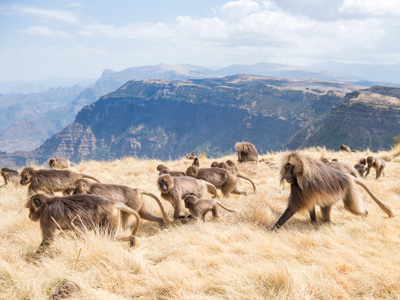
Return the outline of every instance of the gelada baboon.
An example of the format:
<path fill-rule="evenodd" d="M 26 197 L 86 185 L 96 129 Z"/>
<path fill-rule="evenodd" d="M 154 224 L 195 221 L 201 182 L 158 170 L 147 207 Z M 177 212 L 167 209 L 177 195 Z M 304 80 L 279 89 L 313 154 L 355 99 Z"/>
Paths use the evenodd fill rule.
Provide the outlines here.
<path fill-rule="evenodd" d="M 200 165 L 198 157 L 195 157 L 193 160 L 193 161 L 192 165 L 197 167 L 201 166 Z"/>
<path fill-rule="evenodd" d="M 143 190 L 131 188 L 125 185 L 107 184 L 97 183 L 84 179 L 78 179 L 73 185 L 73 194 L 93 194 L 103 196 L 112 200 L 122 202 L 132 209 L 139 213 L 141 218 L 150 221 L 157 222 L 161 224 L 165 224 L 165 222 L 172 222 L 168 217 L 159 198 L 153 194 Z M 142 196 L 144 195 L 153 198 L 157 203 L 165 220 L 152 214 L 146 206 L 146 204 Z M 128 222 L 129 214 L 121 213 L 122 223 L 125 229 Z"/>
<path fill-rule="evenodd" d="M 171 174 L 169 175 L 177 177 L 180 176 L 185 176 L 185 173 L 183 172 L 177 171 L 173 171 L 169 169 L 169 168 L 164 165 L 161 164 L 157 166 L 157 171 L 159 171 L 159 175 L 166 174 Z"/>
<path fill-rule="evenodd" d="M 258 162 L 258 153 L 256 147 L 252 144 L 248 142 L 239 142 L 235 144 L 235 148 L 238 152 L 238 159 L 239 163 L 243 162 L 254 161 Z"/>
<path fill-rule="evenodd" d="M 218 218 L 220 217 L 218 211 L 218 205 L 230 212 L 236 212 L 236 210 L 231 210 L 233 209 L 228 208 L 218 201 L 210 199 L 200 199 L 197 197 L 193 195 L 188 195 L 184 198 L 185 206 L 185 207 L 190 210 L 191 216 L 188 217 L 191 219 L 197 220 L 201 216 L 202 220 L 205 221 L 205 217 L 208 212 L 211 211 L 213 215 L 214 218 Z"/>
<path fill-rule="evenodd" d="M 362 181 L 349 175 L 338 171 L 326 165 L 319 160 L 307 156 L 299 152 L 287 153 L 283 158 L 280 174 L 281 184 L 285 179 L 291 186 L 291 190 L 288 202 L 288 207 L 273 227 L 274 230 L 280 227 L 291 217 L 297 212 L 303 210 L 308 210 L 310 213 L 311 221 L 316 223 L 316 215 L 313 209 L 315 205 L 320 205 L 322 215 L 325 222 L 330 222 L 330 213 L 333 204 L 341 199 L 343 200 L 345 208 L 350 212 L 356 215 L 367 215 L 362 197 L 355 184 L 362 186 L 379 206 L 389 217 L 393 216 L 391 209 L 374 195 Z"/>
<path fill-rule="evenodd" d="M 101 196 L 95 195 L 74 195 L 59 197 L 49 197 L 43 194 L 34 194 L 28 200 L 25 207 L 29 209 L 29 218 L 33 221 L 40 221 L 40 225 L 42 234 L 42 241 L 36 253 L 40 253 L 44 251 L 52 241 L 54 237 L 56 229 L 69 230 L 75 231 L 78 229 L 92 230 L 98 227 L 104 228 L 112 235 L 117 235 L 115 238 L 119 241 L 129 241 L 131 246 L 135 246 L 135 237 L 140 225 L 140 217 L 138 213 L 121 202 L 113 201 Z M 136 219 L 136 223 L 131 235 L 127 235 L 117 234 L 120 220 L 119 213 L 121 211 L 134 215 Z"/>
<path fill-rule="evenodd" d="M 49 194 L 53 194 L 56 192 L 63 192 L 64 195 L 68 194 L 72 191 L 71 187 L 76 180 L 83 178 L 88 178 L 99 182 L 99 180 L 89 175 L 76 173 L 66 170 L 59 170 L 55 169 L 47 170 L 36 170 L 31 167 L 25 167 L 21 172 L 21 179 L 20 183 L 23 185 L 29 184 L 28 191 L 28 195 L 31 195 L 39 191 L 45 192 Z"/>
<path fill-rule="evenodd" d="M 371 168 L 374 168 L 376 172 L 376 179 L 377 179 L 383 174 L 384 176 L 384 173 L 383 172 L 386 164 L 384 160 L 382 158 L 370 156 L 368 157 L 367 158 L 367 162 L 368 166 L 367 169 L 365 176 L 365 178 L 369 175 Z"/>
<path fill-rule="evenodd" d="M 252 180 L 240 174 L 235 174 L 228 170 L 220 168 L 198 168 L 194 166 L 190 166 L 186 171 L 186 175 L 212 183 L 217 189 L 221 189 L 221 191 L 225 197 L 229 197 L 230 193 L 247 195 L 247 192 L 237 190 L 237 178 L 242 178 L 249 181 L 252 184 L 255 194 L 256 190 L 256 186 Z"/>
<path fill-rule="evenodd" d="M 365 177 L 364 176 L 364 172 L 365 173 L 367 169 L 366 167 L 366 163 L 367 163 L 365 158 L 361 158 L 358 163 L 355 164 L 354 167 L 358 172 L 361 178 Z"/>
<path fill-rule="evenodd" d="M 63 158 L 50 158 L 48 162 L 48 164 L 50 168 L 51 169 L 55 168 L 56 169 L 67 169 L 72 165 L 74 166 L 80 171 L 75 163 L 72 162 L 67 159 Z"/>
<path fill-rule="evenodd" d="M 351 148 L 349 146 L 345 145 L 341 144 L 343 145 L 340 145 L 340 150 L 347 152 L 351 152 Z"/>
<path fill-rule="evenodd" d="M 218 167 L 219 163 L 217 161 L 213 161 L 215 162 L 212 162 L 210 167 L 214 168 Z"/>
<path fill-rule="evenodd" d="M 185 196 L 190 194 L 196 196 L 201 199 L 201 198 L 205 198 L 209 187 L 214 193 L 213 198 L 217 198 L 217 191 L 214 185 L 208 182 L 202 180 L 198 180 L 194 178 L 186 176 L 178 177 L 173 177 L 169 174 L 164 174 L 159 176 L 157 183 L 157 185 L 161 193 L 161 197 L 171 203 L 174 209 L 174 220 L 178 219 L 182 206 L 182 202 Z"/>
<path fill-rule="evenodd" d="M 18 184 L 20 180 L 20 175 L 18 171 L 4 167 L 4 168 L 1 169 L 0 173 L 3 178 L 5 183 L 0 187 L 4 187 L 6 186 L 10 183 Z"/>
<path fill-rule="evenodd" d="M 186 155 L 186 159 L 193 160 L 196 156 L 194 152 L 192 152 Z"/>

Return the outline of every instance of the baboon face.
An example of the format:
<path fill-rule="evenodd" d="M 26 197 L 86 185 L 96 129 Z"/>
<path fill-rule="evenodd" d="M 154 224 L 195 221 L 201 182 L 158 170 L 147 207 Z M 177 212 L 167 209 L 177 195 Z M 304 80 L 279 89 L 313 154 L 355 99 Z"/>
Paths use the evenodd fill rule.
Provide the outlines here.
<path fill-rule="evenodd" d="M 368 158 L 367 156 L 367 164 L 370 165 L 374 163 L 375 162 L 375 158 L 373 156 L 369 156 Z"/>
<path fill-rule="evenodd" d="M 235 166 L 235 164 L 232 160 L 228 160 L 227 159 L 226 164 L 231 167 Z"/>
<path fill-rule="evenodd" d="M 157 166 L 157 171 L 160 171 L 164 169 L 166 167 L 164 166 L 160 164 L 160 165 Z"/>
<path fill-rule="evenodd" d="M 72 188 L 73 190 L 73 194 L 88 194 L 90 189 L 87 181 L 83 179 L 78 179 L 74 184 Z"/>
<path fill-rule="evenodd" d="M 192 166 L 191 166 L 186 170 L 186 174 L 187 176 L 196 177 L 198 172 L 197 171 L 196 167 Z"/>
<path fill-rule="evenodd" d="M 284 177 L 286 181 L 290 184 L 294 184 L 296 182 L 296 178 L 293 173 L 294 167 L 294 166 L 289 163 L 288 163 L 284 166 L 285 172 Z"/>
<path fill-rule="evenodd" d="M 46 196 L 38 194 L 37 194 L 30 197 L 25 207 L 29 209 L 29 216 L 30 220 L 34 221 L 38 221 L 40 218 L 43 209 L 45 205 Z"/>
<path fill-rule="evenodd" d="M 359 161 L 359 163 L 365 165 L 366 163 L 366 159 L 365 158 L 361 158 Z"/>
<path fill-rule="evenodd" d="M 158 187 L 161 192 L 167 192 L 172 189 L 173 189 L 174 185 L 173 186 L 173 181 L 172 177 L 168 174 L 164 174 L 160 176 L 158 180 Z"/>
<path fill-rule="evenodd" d="M 33 169 L 31 168 L 26 168 L 24 169 L 23 169 L 20 175 L 21 175 L 21 179 L 20 183 L 23 185 L 26 185 L 30 183 L 32 179 L 33 173 Z"/>
<path fill-rule="evenodd" d="M 55 160 L 54 159 L 50 159 L 48 162 L 50 168 L 56 167 L 55 166 Z"/>
<path fill-rule="evenodd" d="M 218 167 L 218 163 L 219 162 L 215 161 L 211 164 L 211 167 Z"/>

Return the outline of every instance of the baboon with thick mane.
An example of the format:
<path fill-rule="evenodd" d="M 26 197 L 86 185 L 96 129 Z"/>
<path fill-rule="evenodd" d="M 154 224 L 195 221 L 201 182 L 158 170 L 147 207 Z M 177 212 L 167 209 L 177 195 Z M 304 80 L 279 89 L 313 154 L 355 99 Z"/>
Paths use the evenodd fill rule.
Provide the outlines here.
<path fill-rule="evenodd" d="M 140 217 L 138 213 L 121 202 L 113 201 L 101 196 L 95 195 L 72 195 L 60 197 L 49 197 L 43 194 L 34 194 L 28 200 L 25 207 L 29 209 L 29 218 L 33 221 L 40 221 L 40 225 L 42 233 L 42 241 L 36 253 L 41 253 L 47 248 L 52 241 L 57 229 L 76 231 L 78 228 L 83 229 L 92 230 L 98 226 L 107 229 L 109 233 L 113 235 L 117 234 L 120 219 L 119 214 L 120 211 L 132 214 L 136 219 L 135 227 L 132 231 L 131 235 L 117 235 L 116 239 L 120 241 L 129 241 L 131 246 L 135 246 L 135 237 L 140 225 Z"/>
<path fill-rule="evenodd" d="M 18 171 L 13 169 L 8 169 L 10 168 L 3 167 L 0 172 L 0 173 L 3 178 L 5 183 L 0 187 L 4 187 L 6 186 L 10 183 L 18 184 L 20 180 L 20 175 Z"/>
<path fill-rule="evenodd" d="M 174 220 L 178 219 L 182 206 L 182 202 L 185 196 L 190 194 L 198 197 L 199 198 L 205 198 L 209 187 L 214 193 L 213 198 L 217 198 L 217 191 L 214 185 L 210 183 L 203 180 L 199 180 L 191 177 L 185 176 L 177 177 L 173 177 L 169 174 L 164 174 L 159 176 L 157 183 L 157 185 L 161 193 L 161 197 L 171 203 L 174 209 Z"/>
<path fill-rule="evenodd" d="M 256 190 L 256 186 L 252 180 L 240 174 L 235 174 L 228 170 L 221 168 L 198 168 L 194 166 L 190 166 L 186 171 L 186 175 L 212 183 L 217 189 L 221 189 L 221 191 L 225 197 L 229 197 L 230 193 L 247 195 L 247 192 L 239 191 L 237 188 L 237 178 L 242 178 L 249 181 L 252 184 L 255 194 Z"/>
<path fill-rule="evenodd" d="M 191 219 L 197 220 L 201 216 L 202 220 L 205 221 L 205 217 L 208 212 L 211 211 L 213 215 L 214 218 L 219 218 L 218 207 L 219 206 L 230 212 L 236 212 L 236 211 L 229 208 L 228 208 L 218 201 L 210 199 L 200 199 L 197 197 L 193 195 L 188 195 L 184 198 L 185 206 L 190 211 L 191 215 L 191 216 L 188 217 Z"/>
<path fill-rule="evenodd" d="M 80 171 L 75 163 L 72 162 L 67 159 L 63 158 L 51 158 L 48 160 L 48 164 L 50 168 L 51 169 L 55 168 L 56 169 L 67 169 L 72 165 L 74 166 Z"/>
<path fill-rule="evenodd" d="M 63 194 L 68 194 L 72 191 L 71 187 L 76 180 L 83 178 L 88 178 L 99 182 L 99 180 L 89 175 L 77 173 L 67 170 L 59 170 L 55 169 L 47 170 L 36 170 L 31 167 L 25 167 L 21 172 L 21 179 L 20 183 L 23 185 L 29 184 L 28 190 L 28 194 L 31 195 L 40 191 L 50 194 L 54 194 L 56 192 L 63 192 Z"/>
<path fill-rule="evenodd" d="M 386 165 L 385 161 L 382 158 L 370 156 L 368 157 L 367 158 L 367 165 L 368 163 L 367 172 L 366 170 L 365 178 L 369 175 L 371 168 L 374 168 L 376 172 L 376 179 L 377 179 L 383 174 L 384 176 L 384 172 L 383 172 Z"/>
<path fill-rule="evenodd" d="M 180 176 L 185 176 L 185 172 L 175 171 L 170 170 L 167 166 L 161 164 L 157 166 L 157 171 L 159 171 L 159 175 L 166 174 L 171 174 L 169 175 L 177 177 Z"/>
<path fill-rule="evenodd" d="M 332 205 L 337 201 L 342 200 L 346 209 L 350 212 L 356 215 L 367 215 L 362 197 L 355 184 L 362 186 L 383 211 L 390 217 L 394 215 L 389 207 L 375 196 L 362 181 L 354 177 L 336 170 L 326 165 L 322 162 L 299 152 L 292 152 L 283 156 L 280 174 L 281 184 L 285 179 L 291 186 L 291 190 L 288 202 L 288 207 L 273 227 L 274 230 L 280 227 L 291 217 L 297 212 L 303 210 L 308 210 L 310 213 L 311 221 L 316 223 L 316 215 L 313 209 L 315 205 L 320 205 L 322 215 L 325 222 L 331 222 L 330 216 Z"/>
<path fill-rule="evenodd" d="M 239 142 L 235 144 L 235 148 L 238 152 L 238 159 L 239 163 L 253 161 L 258 162 L 258 153 L 256 148 L 254 144 L 247 142 Z"/>
<path fill-rule="evenodd" d="M 140 217 L 143 219 L 161 224 L 165 224 L 165 222 L 171 222 L 167 215 L 161 202 L 157 196 L 144 190 L 133 188 L 123 185 L 96 183 L 85 179 L 78 179 L 73 185 L 73 194 L 93 194 L 103 196 L 112 200 L 124 203 L 129 207 L 139 213 Z M 146 204 L 142 196 L 144 195 L 153 198 L 157 203 L 165 220 L 152 214 L 146 206 Z M 122 224 L 125 228 L 128 221 L 129 214 L 121 213 Z"/>

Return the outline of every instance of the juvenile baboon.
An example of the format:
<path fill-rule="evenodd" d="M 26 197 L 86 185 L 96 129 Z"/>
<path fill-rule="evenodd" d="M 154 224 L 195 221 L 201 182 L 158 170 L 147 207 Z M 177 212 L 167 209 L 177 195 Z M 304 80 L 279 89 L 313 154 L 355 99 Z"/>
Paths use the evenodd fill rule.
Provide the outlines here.
<path fill-rule="evenodd" d="M 80 171 L 75 163 L 72 162 L 67 159 L 63 158 L 50 158 L 48 162 L 48 164 L 50 168 L 51 169 L 55 168 L 56 169 L 67 169 L 72 165 L 74 166 Z"/>
<path fill-rule="evenodd" d="M 71 187 L 76 180 L 83 178 L 88 178 L 99 182 L 99 180 L 89 175 L 76 173 L 68 170 L 59 170 L 55 169 L 47 170 L 36 170 L 31 167 L 25 167 L 21 172 L 21 179 L 20 183 L 23 185 L 29 184 L 28 191 L 28 195 L 31 195 L 39 191 L 42 191 L 49 194 L 53 194 L 56 192 L 63 192 L 64 195 L 68 194 L 72 191 Z"/>
<path fill-rule="evenodd" d="M 135 227 L 130 235 L 117 234 L 116 239 L 120 241 L 130 241 L 131 246 L 135 246 L 135 237 L 140 225 L 140 217 L 138 213 L 121 202 L 113 201 L 101 196 L 95 195 L 72 195 L 60 197 L 49 197 L 43 194 L 34 194 L 28 200 L 25 207 L 29 209 L 29 218 L 33 221 L 40 221 L 40 225 L 42 233 L 42 241 L 36 253 L 41 253 L 47 248 L 52 241 L 54 237 L 56 229 L 69 230 L 85 229 L 92 230 L 98 227 L 105 228 L 109 234 L 116 235 L 118 231 L 120 218 L 118 213 L 121 211 L 134 215 L 136 219 Z"/>
<path fill-rule="evenodd" d="M 367 160 L 365 158 L 361 158 L 359 161 L 360 164 L 366 165 L 367 164 Z"/>
<path fill-rule="evenodd" d="M 1 169 L 0 173 L 3 178 L 5 183 L 0 187 L 4 187 L 6 186 L 10 183 L 18 184 L 20 180 L 20 175 L 18 171 L 4 167 L 4 168 Z"/>
<path fill-rule="evenodd" d="M 351 152 L 351 148 L 349 146 L 345 145 L 341 144 L 343 145 L 340 145 L 340 150 L 347 152 Z"/>
<path fill-rule="evenodd" d="M 177 171 L 173 171 L 169 169 L 169 168 L 164 165 L 161 164 L 157 166 L 157 171 L 159 171 L 159 175 L 166 174 L 171 174 L 169 175 L 177 177 L 181 176 L 185 176 L 185 173 L 183 172 Z"/>
<path fill-rule="evenodd" d="M 237 172 L 238 170 L 237 165 L 231 160 L 227 160 L 226 163 L 231 169 L 233 169 Z"/>
<path fill-rule="evenodd" d="M 241 194 L 247 195 L 247 192 L 239 191 L 237 188 L 237 178 L 242 178 L 248 180 L 253 186 L 254 192 L 256 192 L 256 186 L 252 180 L 240 174 L 235 174 L 225 169 L 219 168 L 198 168 L 194 166 L 190 166 L 186 171 L 186 175 L 212 183 L 217 189 L 221 189 L 221 191 L 225 197 L 229 197 L 230 193 Z"/>
<path fill-rule="evenodd" d="M 281 184 L 285 179 L 291 186 L 291 190 L 288 202 L 288 207 L 273 227 L 274 230 L 280 227 L 292 216 L 297 212 L 303 210 L 308 210 L 310 213 L 311 221 L 316 223 L 316 215 L 313 209 L 315 205 L 320 205 L 322 215 L 325 222 L 330 222 L 330 213 L 333 204 L 342 199 L 345 207 L 348 211 L 356 215 L 367 215 L 361 195 L 355 185 L 357 184 L 363 187 L 378 205 L 390 218 L 394 215 L 391 209 L 374 195 L 362 181 L 354 177 L 336 170 L 326 165 L 319 160 L 314 159 L 299 152 L 292 152 L 287 154 L 283 158 L 280 172 Z"/>
<path fill-rule="evenodd" d="M 368 157 L 367 158 L 367 165 L 368 163 L 367 172 L 366 170 L 365 178 L 369 175 L 371 168 L 374 168 L 376 172 L 376 179 L 377 179 L 383 174 L 384 176 L 384 172 L 383 172 L 386 165 L 385 161 L 382 158 L 370 156 Z"/>
<path fill-rule="evenodd" d="M 205 198 L 208 188 L 212 190 L 214 194 L 213 198 L 217 198 L 217 191 L 214 185 L 210 183 L 203 180 L 198 180 L 194 178 L 186 176 L 178 177 L 173 177 L 169 174 L 164 174 L 159 176 L 157 183 L 157 185 L 161 193 L 161 197 L 166 200 L 170 202 L 174 209 L 174 220 L 178 219 L 182 206 L 182 201 L 186 195 L 194 195 L 200 198 Z"/>
<path fill-rule="evenodd" d="M 193 195 L 188 195 L 184 198 L 185 206 L 189 210 L 191 214 L 190 218 L 196 220 L 201 216 L 202 220 L 205 221 L 205 217 L 208 212 L 211 210 L 214 218 L 218 218 L 220 217 L 218 211 L 218 205 L 230 212 L 236 212 L 236 211 L 229 208 L 228 208 L 218 201 L 210 199 L 200 199 L 197 197 Z"/>
<path fill-rule="evenodd" d="M 239 163 L 243 162 L 254 161 L 258 162 L 258 153 L 256 147 L 252 144 L 248 142 L 239 142 L 235 144 L 235 148 L 238 152 L 238 159 Z"/>
<path fill-rule="evenodd" d="M 365 165 L 366 164 L 359 163 L 359 162 L 355 164 L 354 167 L 357 171 L 358 172 L 360 177 L 362 178 L 364 177 L 364 173 L 365 173 L 367 169 Z"/>
<path fill-rule="evenodd" d="M 193 160 L 196 156 L 197 155 L 193 152 L 190 153 L 186 155 L 186 159 Z"/>
<path fill-rule="evenodd" d="M 216 161 L 212 162 L 212 163 L 210 167 L 215 168 L 213 167 L 218 167 L 219 163 Z"/>
<path fill-rule="evenodd" d="M 163 224 L 166 222 L 171 222 L 167 215 L 159 198 L 153 194 L 143 190 L 131 188 L 125 185 L 107 184 L 97 183 L 84 179 L 78 179 L 72 186 L 74 194 L 93 194 L 103 196 L 112 200 L 122 202 L 132 209 L 139 213 L 140 217 L 146 220 Z M 157 203 L 165 220 L 154 215 L 149 211 L 143 198 L 143 195 L 153 198 Z M 128 222 L 129 215 L 125 213 L 121 213 L 122 223 L 125 229 Z"/>
<path fill-rule="evenodd" d="M 199 160 L 196 156 L 193 161 L 192 165 L 198 167 L 200 166 Z"/>

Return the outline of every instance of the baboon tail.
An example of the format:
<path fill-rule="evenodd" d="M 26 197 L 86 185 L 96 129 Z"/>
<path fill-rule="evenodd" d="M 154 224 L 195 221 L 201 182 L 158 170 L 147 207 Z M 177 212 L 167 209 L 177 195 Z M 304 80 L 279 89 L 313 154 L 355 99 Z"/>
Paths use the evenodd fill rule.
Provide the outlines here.
<path fill-rule="evenodd" d="M 121 202 L 116 202 L 115 205 L 116 208 L 121 211 L 134 215 L 134 216 L 136 219 L 135 226 L 133 230 L 132 231 L 132 235 L 135 236 L 140 226 L 141 220 L 141 219 L 138 213 L 134 210 L 129 207 L 123 203 Z"/>
<path fill-rule="evenodd" d="M 141 193 L 152 198 L 156 200 L 156 201 L 159 206 L 163 216 L 164 220 L 169 223 L 173 223 L 173 220 L 168 217 L 161 202 L 158 197 L 151 193 L 141 190 L 139 190 Z"/>
<path fill-rule="evenodd" d="M 96 178 L 89 175 L 83 174 L 79 174 L 83 177 L 81 178 L 86 178 L 91 179 L 99 183 L 101 182 Z"/>
<path fill-rule="evenodd" d="M 71 162 L 69 163 L 74 166 L 75 166 L 76 170 L 77 169 L 80 173 L 81 171 L 75 163 Z"/>
<path fill-rule="evenodd" d="M 231 209 L 225 206 L 221 203 L 219 201 L 215 201 L 216 203 L 217 204 L 226 210 L 230 212 L 237 212 L 237 210 Z"/>
<path fill-rule="evenodd" d="M 240 174 L 237 174 L 237 177 L 242 178 L 249 181 L 252 185 L 253 187 L 254 193 L 256 193 L 256 187 L 254 183 L 251 179 L 244 176 Z"/>
<path fill-rule="evenodd" d="M 389 206 L 382 201 L 377 198 L 362 181 L 356 178 L 354 178 L 355 183 L 359 185 L 364 188 L 371 197 L 378 205 L 389 217 L 393 217 L 394 215 L 392 211 Z"/>
<path fill-rule="evenodd" d="M 205 182 L 207 186 L 212 188 L 214 194 L 212 198 L 216 198 L 218 197 L 217 192 L 217 191 L 216 187 L 212 184 L 208 182 L 204 181 Z"/>

